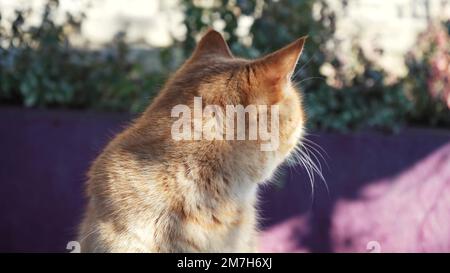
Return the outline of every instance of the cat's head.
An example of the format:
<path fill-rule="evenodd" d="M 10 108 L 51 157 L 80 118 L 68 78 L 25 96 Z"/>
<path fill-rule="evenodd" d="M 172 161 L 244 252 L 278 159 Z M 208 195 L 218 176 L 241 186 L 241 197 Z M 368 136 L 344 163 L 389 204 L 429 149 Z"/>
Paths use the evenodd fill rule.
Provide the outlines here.
<path fill-rule="evenodd" d="M 222 36 L 217 31 L 209 30 L 199 42 L 192 55 L 171 79 L 166 87 L 165 93 L 157 99 L 155 107 L 170 104 L 172 108 L 172 116 L 176 120 L 172 129 L 172 134 L 177 130 L 183 129 L 183 123 L 177 117 L 182 118 L 183 107 L 173 111 L 176 107 L 186 105 L 185 109 L 191 109 L 190 116 L 195 118 L 196 102 L 202 112 L 210 105 L 215 107 L 209 109 L 222 109 L 222 119 L 225 129 L 218 134 L 223 134 L 223 140 L 217 141 L 229 141 L 234 147 L 238 147 L 247 153 L 254 148 L 254 155 L 260 160 L 266 160 L 263 164 L 276 165 L 280 164 L 296 146 L 302 136 L 305 123 L 305 116 L 300 94 L 291 81 L 294 70 L 303 48 L 306 38 L 301 38 L 279 50 L 257 60 L 247 60 L 234 57 Z M 267 133 L 263 140 L 259 130 L 260 124 L 257 124 L 257 139 L 250 139 L 250 127 L 251 119 L 249 113 L 245 119 L 245 140 L 237 139 L 238 119 L 234 118 L 234 140 L 227 139 L 226 133 L 228 129 L 226 120 L 230 118 L 227 111 L 227 107 L 240 105 L 247 110 L 252 110 L 247 106 L 255 106 L 258 112 L 257 123 L 263 121 L 261 114 L 266 108 Z M 218 113 L 199 117 L 203 121 L 202 128 L 212 119 L 217 121 Z M 186 135 L 178 136 L 178 140 L 190 135 L 193 139 L 199 127 L 189 125 L 191 131 Z M 203 132 L 199 138 L 211 137 L 211 133 Z M 262 144 L 271 142 L 265 148 Z"/>

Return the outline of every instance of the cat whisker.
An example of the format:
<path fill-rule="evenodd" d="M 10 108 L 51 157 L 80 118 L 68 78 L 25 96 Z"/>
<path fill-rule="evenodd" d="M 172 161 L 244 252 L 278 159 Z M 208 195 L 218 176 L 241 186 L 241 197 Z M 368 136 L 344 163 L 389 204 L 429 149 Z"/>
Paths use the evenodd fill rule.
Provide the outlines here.
<path fill-rule="evenodd" d="M 309 144 L 314 146 L 318 149 L 325 154 L 328 159 L 330 158 L 329 154 L 327 153 L 325 149 L 323 149 L 320 145 L 313 141 L 305 137 L 301 140 L 308 143 L 309 143 Z M 312 134 L 307 134 L 313 136 L 315 135 Z"/>
<path fill-rule="evenodd" d="M 311 167 L 308 163 L 307 159 L 304 158 L 304 155 L 302 155 L 301 151 L 298 146 L 296 146 L 293 151 L 292 156 L 294 160 L 294 166 L 299 165 L 303 166 L 304 167 L 309 179 L 311 187 L 311 199 L 314 200 L 314 192 L 315 186 L 314 188 L 315 182 L 315 177 L 312 170 L 310 169 Z M 296 173 L 300 174 L 295 167 L 294 170 Z"/>
<path fill-rule="evenodd" d="M 310 157 L 313 156 L 316 161 L 318 166 L 317 166 L 319 171 L 320 171 L 321 174 L 322 172 L 322 166 L 320 162 L 320 161 L 316 155 L 313 151 L 312 149 L 311 151 L 309 147 L 304 144 L 306 143 L 302 143 L 303 149 L 304 147 L 305 152 L 311 160 L 313 162 L 312 158 Z"/>
<path fill-rule="evenodd" d="M 322 80 L 326 80 L 326 78 L 324 77 L 316 76 L 314 77 L 310 77 L 303 79 L 299 81 L 295 81 L 294 83 L 296 86 L 300 86 L 301 83 L 311 80 L 318 79 Z"/>
<path fill-rule="evenodd" d="M 325 159 L 321 152 L 313 146 L 306 142 L 313 143 L 311 140 L 306 140 L 304 139 L 294 148 L 293 157 L 298 161 L 296 162 L 304 167 L 310 181 L 311 185 L 312 191 L 314 191 L 315 176 L 317 175 L 324 184 L 328 194 L 329 194 L 329 188 L 325 178 L 323 175 L 323 171 L 320 158 L 327 164 Z M 318 144 L 315 143 L 313 144 L 319 147 L 323 150 Z"/>
<path fill-rule="evenodd" d="M 303 149 L 302 154 L 303 154 L 306 161 L 314 172 L 315 173 L 323 180 L 325 180 L 322 174 L 322 169 L 320 164 L 320 162 L 318 166 L 311 157 L 310 154 L 310 153 L 307 148 L 303 146 Z"/>
<path fill-rule="evenodd" d="M 303 69 L 307 67 L 306 66 L 310 63 L 314 56 L 313 54 L 306 62 L 306 63 L 301 66 L 293 76 L 292 78 L 293 78 L 297 77 L 300 72 L 302 72 Z"/>
<path fill-rule="evenodd" d="M 328 195 L 329 193 L 329 188 L 327 184 L 326 180 L 323 175 L 322 167 L 319 159 L 315 154 L 311 152 L 311 153 L 316 161 L 317 161 L 317 164 L 314 161 L 311 157 L 309 157 L 310 161 L 311 166 L 312 164 L 313 169 L 317 175 L 321 178 L 321 180 L 324 184 L 326 188 Z M 305 151 L 309 154 L 310 153 L 306 146 L 305 148 L 304 146 Z M 318 164 L 318 167 L 317 165 Z"/>
<path fill-rule="evenodd" d="M 326 151 L 319 145 L 316 143 L 308 139 L 305 138 L 302 140 L 302 144 L 312 150 L 312 152 L 314 152 L 319 155 L 329 170 L 329 166 L 325 157 L 326 156 L 329 160 L 330 157 Z M 324 157 L 323 153 L 322 155 L 323 152 L 325 155 Z"/>
<path fill-rule="evenodd" d="M 324 157 L 320 151 L 318 150 L 313 146 L 312 145 L 305 142 L 302 145 L 310 151 L 319 163 L 320 163 L 320 160 L 317 158 L 319 157 L 324 161 L 328 168 L 328 165 Z"/>

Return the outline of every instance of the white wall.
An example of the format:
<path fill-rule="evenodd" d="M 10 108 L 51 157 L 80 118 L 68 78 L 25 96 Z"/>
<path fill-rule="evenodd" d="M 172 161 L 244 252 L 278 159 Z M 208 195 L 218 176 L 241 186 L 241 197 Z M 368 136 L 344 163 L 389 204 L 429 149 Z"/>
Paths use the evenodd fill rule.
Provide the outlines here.
<path fill-rule="evenodd" d="M 415 38 L 418 33 L 426 28 L 428 18 L 450 18 L 450 0 L 348 0 L 349 4 L 347 9 L 342 9 L 340 0 L 328 0 L 329 4 L 338 12 L 337 37 L 343 41 L 344 51 L 350 49 L 350 37 L 359 36 L 364 47 L 369 54 L 377 45 L 385 49 L 385 54 L 379 61 L 385 68 L 400 75 L 405 72 L 401 57 L 414 45 Z M 93 1 L 83 0 L 60 0 L 62 10 L 76 12 L 84 9 L 91 1 L 91 6 L 86 13 L 87 17 L 82 30 L 83 37 L 89 41 L 92 47 L 100 46 L 104 43 L 109 42 L 116 33 L 121 30 L 127 30 L 128 42 L 144 42 L 156 47 L 169 45 L 172 41 L 171 36 L 182 37 L 185 31 L 181 24 L 183 17 L 177 0 L 97 0 Z M 14 8 L 19 6 L 32 7 L 39 10 L 46 0 L 0 0 L 0 9 L 5 19 L 13 17 Z M 34 16 L 34 21 L 37 22 L 38 16 Z"/>
<path fill-rule="evenodd" d="M 115 34 L 123 30 L 127 30 L 127 39 L 131 42 L 144 42 L 153 46 L 166 46 L 172 44 L 172 34 L 176 37 L 182 37 L 184 34 L 184 29 L 180 29 L 180 25 L 183 19 L 183 13 L 178 9 L 177 0 L 97 0 L 93 1 L 83 0 L 60 0 L 60 9 L 59 20 L 63 16 L 65 11 L 76 13 L 82 10 L 86 11 L 87 20 L 83 23 L 82 33 L 83 37 L 87 39 L 94 48 L 110 41 Z M 18 7 L 32 8 L 36 11 L 31 18 L 31 23 L 37 23 L 44 4 L 47 0 L 0 0 L 0 11 L 5 19 L 11 19 L 14 15 L 14 10 Z"/>
<path fill-rule="evenodd" d="M 328 0 L 330 4 L 337 11 L 338 15 L 337 31 L 336 36 L 344 43 L 344 50 L 349 50 L 351 46 L 349 41 L 351 37 L 359 37 L 366 52 L 370 55 L 377 46 L 385 50 L 384 56 L 379 60 L 380 64 L 388 70 L 397 74 L 401 74 L 406 73 L 402 57 L 409 49 L 413 47 L 418 33 L 425 30 L 429 20 L 450 19 L 450 0 L 348 0 L 349 5 L 347 9 L 343 9 L 339 1 L 333 0 Z"/>

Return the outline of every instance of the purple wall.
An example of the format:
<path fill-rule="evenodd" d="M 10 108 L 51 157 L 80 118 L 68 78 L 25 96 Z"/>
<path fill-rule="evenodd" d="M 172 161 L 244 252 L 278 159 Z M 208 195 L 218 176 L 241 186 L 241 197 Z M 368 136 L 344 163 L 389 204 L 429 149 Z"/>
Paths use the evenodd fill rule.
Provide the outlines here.
<path fill-rule="evenodd" d="M 324 172 L 329 188 L 329 195 L 321 182 L 316 180 L 314 202 L 311 198 L 311 188 L 302 168 L 285 168 L 278 185 L 264 187 L 261 202 L 263 212 L 261 249 L 265 251 L 364 251 L 367 241 L 378 241 L 386 251 L 450 251 L 450 242 L 445 234 L 450 234 L 450 208 L 441 202 L 428 205 L 428 199 L 439 200 L 450 191 L 450 173 L 446 166 L 450 166 L 450 131 L 408 130 L 394 136 L 371 133 L 350 135 L 322 134 L 310 138 L 326 150 L 329 157 Z M 83 185 L 86 169 L 107 141 L 130 120 L 128 115 L 82 112 L 26 110 L 13 108 L 1 108 L 0 116 L 0 251 L 65 251 L 66 242 L 73 240 L 83 207 Z M 395 240 L 402 232 L 395 220 L 400 213 L 405 219 L 405 229 L 416 230 L 428 247 L 421 245 L 415 233 L 400 240 Z M 429 215 L 416 213 L 422 209 L 426 212 L 435 207 L 440 207 L 430 221 L 438 222 L 440 229 L 428 231 L 424 229 Z M 377 215 L 378 212 L 388 212 L 394 207 L 395 214 Z M 430 194 L 430 198 L 421 196 L 421 189 Z M 419 222 L 410 222 L 418 217 L 426 220 Z M 411 204 L 425 204 L 413 209 Z M 416 189 L 414 194 L 408 193 L 410 188 Z M 383 225 L 384 231 L 377 227 Z M 397 199 L 404 201 L 396 204 Z"/>
<path fill-rule="evenodd" d="M 386 252 L 450 252 L 450 131 L 409 130 L 393 136 L 377 134 L 339 135 L 322 134 L 314 139 L 329 153 L 328 165 L 329 169 L 324 173 L 329 189 L 329 194 L 321 184 L 317 183 L 314 202 L 311 202 L 310 193 L 305 177 L 294 172 L 288 176 L 287 186 L 280 190 L 265 191 L 263 211 L 269 216 L 265 224 L 266 230 L 262 237 L 262 250 L 270 252 L 368 252 L 368 249 Z"/>

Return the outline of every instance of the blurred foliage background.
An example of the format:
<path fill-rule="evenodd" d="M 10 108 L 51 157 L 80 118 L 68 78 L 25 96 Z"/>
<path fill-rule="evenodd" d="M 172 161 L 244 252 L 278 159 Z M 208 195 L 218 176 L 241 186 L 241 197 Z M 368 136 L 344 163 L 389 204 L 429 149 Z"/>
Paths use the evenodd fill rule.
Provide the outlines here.
<path fill-rule="evenodd" d="M 390 80 L 386 72 L 368 59 L 356 42 L 351 56 L 337 56 L 333 49 L 340 44 L 334 37 L 336 17 L 325 1 L 303 0 L 264 0 L 244 1 L 217 0 L 214 5 L 206 7 L 191 1 L 182 1 L 186 34 L 184 40 L 176 40 L 170 47 L 159 49 L 156 57 L 159 64 L 158 69 L 148 70 L 139 58 L 133 58 L 133 48 L 124 41 L 125 33 L 118 33 L 112 41 L 101 50 L 86 50 L 72 46 L 69 37 L 79 32 L 85 18 L 84 14 L 67 14 L 63 22 L 57 23 L 54 18 L 59 6 L 58 0 L 48 0 L 38 26 L 27 26 L 26 22 L 29 11 L 17 10 L 10 29 L 0 28 L 0 105 L 22 105 L 26 107 L 93 109 L 112 111 L 128 111 L 134 113 L 142 111 L 158 91 L 168 76 L 192 51 L 199 36 L 218 19 L 226 23 L 223 32 L 235 55 L 253 58 L 277 49 L 301 36 L 308 34 L 309 38 L 294 80 L 303 92 L 309 120 L 308 125 L 313 130 L 337 131 L 344 132 L 370 129 L 397 131 L 406 126 L 450 128 L 450 25 L 449 21 L 430 25 L 429 29 L 417 38 L 417 45 L 404 57 L 409 71 L 406 77 Z M 250 30 L 250 37 L 239 37 L 236 30 L 241 16 L 251 16 L 255 19 Z"/>

